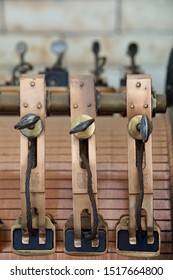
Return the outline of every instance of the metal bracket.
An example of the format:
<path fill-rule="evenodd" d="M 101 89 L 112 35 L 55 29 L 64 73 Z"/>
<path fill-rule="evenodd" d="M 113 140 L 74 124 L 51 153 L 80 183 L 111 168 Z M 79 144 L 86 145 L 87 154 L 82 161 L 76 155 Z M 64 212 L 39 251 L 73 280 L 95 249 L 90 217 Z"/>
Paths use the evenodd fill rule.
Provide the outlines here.
<path fill-rule="evenodd" d="M 71 138 L 72 150 L 72 177 L 73 199 L 73 227 L 69 227 L 69 223 L 67 222 L 64 232 L 65 246 L 65 252 L 69 254 L 96 254 L 105 253 L 107 246 L 107 228 L 106 223 L 102 221 L 102 234 L 104 235 L 103 239 L 104 245 L 100 243 L 99 232 L 100 228 L 99 227 L 101 218 L 99 215 L 98 232 L 97 237 L 91 241 L 84 241 L 87 246 L 83 246 L 82 236 L 82 232 L 86 227 L 86 223 L 90 225 L 89 230 L 93 227 L 93 211 L 87 188 L 87 177 L 86 170 L 82 168 L 80 154 L 80 138 L 87 138 L 87 147 L 88 159 L 92 175 L 92 189 L 97 206 L 97 185 L 96 162 L 96 151 L 95 128 L 93 123 L 90 128 L 85 130 L 79 135 L 72 134 Z M 94 87 L 94 78 L 91 76 L 79 76 L 71 78 L 70 84 L 70 91 L 71 99 L 70 97 L 72 128 L 85 120 L 95 119 L 96 115 L 96 97 Z M 68 246 L 67 238 L 71 239 L 67 232 L 73 228 L 73 236 L 71 242 L 73 242 L 73 248 Z M 89 213 L 89 215 L 85 215 L 85 211 Z M 101 245 L 104 249 L 100 251 Z"/>
<path fill-rule="evenodd" d="M 41 255 L 53 253 L 55 250 L 55 227 L 50 216 L 46 216 L 45 211 L 45 131 L 43 129 L 36 139 L 36 166 L 31 170 L 30 185 L 30 195 L 32 212 L 32 226 L 37 231 L 35 245 L 32 244 L 33 240 L 29 240 L 27 224 L 27 216 L 25 190 L 25 182 L 28 157 L 28 149 L 29 147 L 28 138 L 21 133 L 20 140 L 20 181 L 21 203 L 21 218 L 16 221 L 12 228 L 12 250 L 14 253 L 26 255 Z M 33 113 L 41 119 L 44 127 L 46 115 L 46 99 L 44 79 L 44 75 L 22 75 L 20 81 L 20 116 L 22 118 Z M 47 230 L 52 233 L 47 234 Z M 16 240 L 21 238 L 20 242 Z M 37 242 L 39 246 L 35 246 Z"/>
<path fill-rule="evenodd" d="M 146 75 L 127 75 L 127 114 L 128 128 L 129 130 L 127 135 L 128 139 L 128 177 L 129 199 L 129 218 L 126 217 L 127 224 L 126 229 L 128 229 L 128 236 L 127 240 L 131 245 L 131 250 L 121 250 L 118 247 L 118 238 L 116 244 L 118 253 L 128 255 L 134 255 L 133 251 L 137 250 L 139 252 L 135 252 L 135 256 L 141 256 L 141 252 L 136 249 L 135 245 L 138 243 L 137 238 L 137 228 L 135 216 L 136 203 L 138 194 L 139 193 L 138 186 L 139 185 L 138 178 L 136 163 L 136 139 L 140 139 L 138 129 L 137 131 L 137 126 L 140 121 L 142 115 L 146 115 L 151 122 L 153 108 L 152 107 L 151 84 L 151 80 L 150 76 Z M 160 251 L 160 232 L 159 228 L 154 221 L 153 214 L 153 181 L 152 158 L 152 134 L 150 134 L 148 140 L 145 144 L 145 157 L 143 169 L 143 173 L 144 195 L 142 207 L 143 211 L 145 211 L 145 215 L 142 219 L 146 221 L 141 223 L 143 226 L 142 230 L 147 231 L 147 238 L 144 242 L 149 245 L 158 242 L 157 251 L 150 253 L 152 252 L 146 250 L 144 253 L 145 256 L 158 255 Z M 121 224 L 124 224 L 124 216 L 119 222 L 116 228 L 117 238 L 120 233 L 121 228 Z M 158 239 L 156 240 L 154 231 L 157 231 L 158 235 Z M 122 226 L 122 230 L 125 230 L 124 226 Z"/>
<path fill-rule="evenodd" d="M 160 249 L 160 229 L 156 223 L 154 220 L 153 229 L 154 243 L 150 244 L 147 241 L 147 236 L 143 237 L 145 238 L 139 236 L 137 239 L 135 244 L 131 244 L 129 241 L 129 216 L 125 216 L 121 217 L 116 227 L 116 251 L 118 254 L 133 257 L 153 257 L 159 255 Z M 147 229 L 146 225 L 146 221 L 145 217 L 142 217 L 141 221 L 143 230 Z"/>

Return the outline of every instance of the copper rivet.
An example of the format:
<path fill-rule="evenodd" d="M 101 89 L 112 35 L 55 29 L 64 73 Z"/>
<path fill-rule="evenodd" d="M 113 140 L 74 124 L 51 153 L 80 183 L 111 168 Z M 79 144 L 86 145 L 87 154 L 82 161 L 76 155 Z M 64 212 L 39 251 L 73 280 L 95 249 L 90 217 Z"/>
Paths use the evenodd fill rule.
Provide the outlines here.
<path fill-rule="evenodd" d="M 33 88 L 35 86 L 35 82 L 33 81 L 31 81 L 30 84 Z"/>
<path fill-rule="evenodd" d="M 84 83 L 82 81 L 80 84 L 80 87 L 83 87 L 84 85 Z"/>
<path fill-rule="evenodd" d="M 37 106 L 38 109 L 41 109 L 42 105 L 41 103 L 38 103 Z"/>
<path fill-rule="evenodd" d="M 141 87 L 141 83 L 139 82 L 137 82 L 136 85 L 136 87 L 139 87 L 137 88 Z"/>
<path fill-rule="evenodd" d="M 29 104 L 25 103 L 22 105 L 26 108 L 29 106 L 27 105 Z"/>
<path fill-rule="evenodd" d="M 144 104 L 144 108 L 148 108 L 148 104 Z"/>
<path fill-rule="evenodd" d="M 73 107 L 73 108 L 77 109 L 75 108 L 78 108 L 78 104 L 74 104 Z"/>

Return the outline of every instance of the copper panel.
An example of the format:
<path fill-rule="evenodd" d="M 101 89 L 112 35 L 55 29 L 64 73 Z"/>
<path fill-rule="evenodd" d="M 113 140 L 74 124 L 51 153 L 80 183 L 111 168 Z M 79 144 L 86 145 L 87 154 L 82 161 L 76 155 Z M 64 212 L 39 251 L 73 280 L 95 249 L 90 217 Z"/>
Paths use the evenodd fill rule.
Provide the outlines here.
<path fill-rule="evenodd" d="M 50 117 L 46 121 L 46 211 L 53 215 L 58 226 L 56 230 L 56 252 L 48 256 L 43 256 L 27 257 L 27 259 L 38 260 L 61 260 L 66 259 L 70 260 L 83 259 L 100 260 L 135 259 L 135 258 L 117 255 L 115 251 L 115 225 L 122 214 L 128 215 L 128 188 L 127 165 L 125 167 L 123 162 L 127 162 L 127 143 L 126 132 L 127 124 L 126 120 L 119 116 L 111 117 L 98 117 L 96 121 L 97 156 L 98 194 L 98 209 L 100 214 L 102 214 L 108 224 L 108 253 L 101 256 L 93 256 L 87 257 L 71 256 L 64 254 L 63 233 L 63 228 L 66 221 L 73 212 L 72 207 L 72 184 L 71 147 L 69 131 L 70 127 L 70 117 Z M 1 247 L 0 260 L 17 259 L 26 259 L 26 257 L 16 255 L 11 252 L 11 236 L 10 229 L 16 218 L 21 214 L 20 193 L 19 180 L 20 182 L 20 165 L 19 146 L 20 136 L 19 132 L 13 129 L 14 125 L 18 121 L 18 117 L 1 117 L 0 136 L 0 218 L 4 221 L 4 226 L 1 230 Z M 172 139 L 169 122 L 166 115 L 157 116 L 153 121 L 153 176 L 154 216 L 161 230 L 161 255 L 154 259 L 171 259 L 173 251 L 172 226 L 172 211 L 173 199 L 171 190 L 173 189 Z M 162 162 L 167 163 L 167 169 L 162 169 Z"/>

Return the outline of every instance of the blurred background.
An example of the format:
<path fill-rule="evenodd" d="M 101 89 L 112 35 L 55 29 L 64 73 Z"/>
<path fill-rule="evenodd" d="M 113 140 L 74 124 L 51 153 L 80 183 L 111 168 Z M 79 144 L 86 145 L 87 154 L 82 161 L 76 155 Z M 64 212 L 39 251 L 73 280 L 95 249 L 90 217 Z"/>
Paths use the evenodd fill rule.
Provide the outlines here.
<path fill-rule="evenodd" d="M 0 0 L 0 83 L 10 80 L 12 70 L 19 61 L 19 56 L 16 50 L 16 46 L 19 41 L 25 41 L 28 47 L 25 59 L 33 65 L 35 72 L 41 71 L 46 67 L 52 66 L 56 59 L 55 55 L 51 50 L 50 46 L 54 41 L 59 39 L 64 40 L 67 44 L 67 49 L 63 63 L 71 75 L 78 74 L 90 74 L 94 67 L 94 57 L 92 51 L 92 43 L 96 40 L 100 42 L 100 53 L 107 58 L 104 75 L 110 86 L 119 87 L 120 80 L 123 76 L 125 71 L 124 67 L 130 65 L 130 60 L 127 54 L 127 48 L 129 43 L 134 42 L 138 44 L 138 53 L 136 56 L 136 63 L 141 66 L 144 72 L 152 75 L 153 88 L 159 93 L 163 93 L 164 91 L 168 58 L 173 45 L 173 0 L 83 0 Z"/>

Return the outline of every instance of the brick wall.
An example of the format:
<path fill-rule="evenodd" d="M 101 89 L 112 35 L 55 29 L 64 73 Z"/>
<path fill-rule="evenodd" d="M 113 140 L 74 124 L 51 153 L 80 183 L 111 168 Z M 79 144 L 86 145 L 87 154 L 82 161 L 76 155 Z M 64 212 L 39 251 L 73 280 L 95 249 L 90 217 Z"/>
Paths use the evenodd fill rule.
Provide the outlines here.
<path fill-rule="evenodd" d="M 137 63 L 140 64 L 145 72 L 152 75 L 153 85 L 158 92 L 163 92 L 164 88 L 166 69 L 169 53 L 173 45 L 173 0 L 64 0 L 0 0 L 0 83 L 10 79 L 11 71 L 19 59 L 15 48 L 18 41 L 25 41 L 28 45 L 28 52 L 26 56 L 27 61 L 31 62 L 36 67 L 34 71 L 41 70 L 46 66 L 50 66 L 55 62 L 55 57 L 50 50 L 50 46 L 53 41 L 59 39 L 63 39 L 67 42 L 68 48 L 65 61 L 67 67 L 71 74 L 88 74 L 93 68 L 93 56 L 91 50 L 91 45 L 94 40 L 99 40 L 101 44 L 101 51 L 102 55 L 106 55 L 108 60 L 104 75 L 108 80 L 110 85 L 118 87 L 120 78 L 123 76 L 124 66 L 129 64 L 129 59 L 126 54 L 127 46 L 132 40 L 139 44 L 139 52 L 137 56 Z"/>

